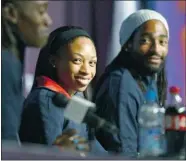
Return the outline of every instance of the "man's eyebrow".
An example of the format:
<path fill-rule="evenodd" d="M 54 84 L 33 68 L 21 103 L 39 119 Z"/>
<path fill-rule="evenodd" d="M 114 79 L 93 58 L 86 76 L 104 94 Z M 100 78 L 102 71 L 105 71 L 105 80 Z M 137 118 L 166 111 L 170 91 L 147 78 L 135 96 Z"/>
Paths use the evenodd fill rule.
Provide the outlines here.
<path fill-rule="evenodd" d="M 160 37 L 164 38 L 168 38 L 168 36 L 166 35 L 160 35 Z"/>
<path fill-rule="evenodd" d="M 152 38 L 153 34 L 154 33 L 149 33 L 145 32 L 147 33 L 142 33 L 141 36 L 151 36 Z M 160 34 L 162 35 L 159 35 L 159 37 L 166 38 L 168 38 L 168 36 L 164 34 Z"/>

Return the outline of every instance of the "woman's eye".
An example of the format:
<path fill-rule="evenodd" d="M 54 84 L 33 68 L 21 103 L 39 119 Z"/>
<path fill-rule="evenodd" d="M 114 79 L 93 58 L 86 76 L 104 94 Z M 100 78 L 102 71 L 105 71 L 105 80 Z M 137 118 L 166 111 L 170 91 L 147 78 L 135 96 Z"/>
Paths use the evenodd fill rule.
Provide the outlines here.
<path fill-rule="evenodd" d="M 88 64 L 90 64 L 90 66 L 94 67 L 97 63 L 97 61 L 92 61 Z"/>
<path fill-rule="evenodd" d="M 76 59 L 74 59 L 73 62 L 77 64 L 80 64 L 82 61 L 82 59 L 78 58 Z"/>

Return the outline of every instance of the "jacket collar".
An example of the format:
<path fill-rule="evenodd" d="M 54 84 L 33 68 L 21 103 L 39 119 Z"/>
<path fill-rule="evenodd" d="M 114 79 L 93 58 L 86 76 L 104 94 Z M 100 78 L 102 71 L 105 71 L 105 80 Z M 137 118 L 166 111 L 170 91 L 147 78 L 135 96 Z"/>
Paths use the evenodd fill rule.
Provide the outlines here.
<path fill-rule="evenodd" d="M 68 98 L 70 98 L 70 96 L 67 92 L 67 91 L 54 81 L 48 77 L 44 76 L 41 76 L 37 77 L 37 86 L 40 87 L 44 87 L 49 89 L 55 92 L 56 92 L 60 93 L 64 95 Z"/>

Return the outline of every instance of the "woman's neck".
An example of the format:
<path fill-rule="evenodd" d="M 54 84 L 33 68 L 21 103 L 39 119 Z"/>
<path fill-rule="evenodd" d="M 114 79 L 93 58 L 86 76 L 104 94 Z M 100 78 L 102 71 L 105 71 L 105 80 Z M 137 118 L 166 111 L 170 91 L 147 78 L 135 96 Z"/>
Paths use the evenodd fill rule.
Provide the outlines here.
<path fill-rule="evenodd" d="M 72 90 L 68 89 L 70 90 L 67 90 L 65 89 L 70 96 L 71 96 L 75 95 L 76 91 Z"/>
<path fill-rule="evenodd" d="M 66 86 L 62 83 L 59 83 L 60 86 L 64 89 L 65 89 L 66 92 L 71 96 L 73 96 L 77 91 L 71 89 Z"/>

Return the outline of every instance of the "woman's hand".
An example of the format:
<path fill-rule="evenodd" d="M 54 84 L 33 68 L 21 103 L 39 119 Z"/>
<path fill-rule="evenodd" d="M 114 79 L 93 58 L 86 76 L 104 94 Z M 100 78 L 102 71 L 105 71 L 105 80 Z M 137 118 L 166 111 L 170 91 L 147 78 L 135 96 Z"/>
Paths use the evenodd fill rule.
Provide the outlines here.
<path fill-rule="evenodd" d="M 62 135 L 58 136 L 53 144 L 54 145 L 56 145 L 65 149 L 71 149 L 85 152 L 89 152 L 90 150 L 89 144 L 87 140 L 85 138 L 78 135 L 77 136 L 77 131 L 74 129 L 69 129 L 65 131 L 64 131 Z"/>

